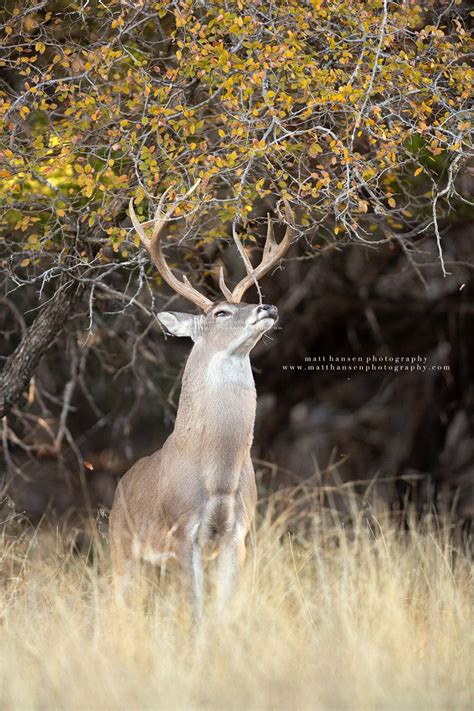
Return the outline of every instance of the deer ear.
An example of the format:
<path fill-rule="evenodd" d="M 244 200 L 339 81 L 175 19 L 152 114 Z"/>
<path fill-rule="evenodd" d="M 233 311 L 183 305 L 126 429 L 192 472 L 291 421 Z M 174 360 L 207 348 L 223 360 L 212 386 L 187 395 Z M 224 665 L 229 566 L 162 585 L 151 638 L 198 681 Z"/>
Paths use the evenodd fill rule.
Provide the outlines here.
<path fill-rule="evenodd" d="M 195 328 L 196 322 L 199 317 L 194 315 L 180 312 L 162 312 L 157 315 L 158 320 L 166 330 L 168 332 L 173 335 L 194 338 Z"/>

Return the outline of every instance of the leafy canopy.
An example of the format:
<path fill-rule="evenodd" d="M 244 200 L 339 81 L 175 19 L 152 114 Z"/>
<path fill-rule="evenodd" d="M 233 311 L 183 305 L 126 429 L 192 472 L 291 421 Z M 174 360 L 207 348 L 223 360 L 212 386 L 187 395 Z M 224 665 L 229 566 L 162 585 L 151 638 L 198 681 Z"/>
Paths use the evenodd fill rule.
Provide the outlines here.
<path fill-rule="evenodd" d="M 303 247 L 311 252 L 324 239 L 376 241 L 412 237 L 448 212 L 453 200 L 465 209 L 454 178 L 471 148 L 468 111 L 474 74 L 466 58 L 472 47 L 458 3 L 373 0 L 286 0 L 280 3 L 237 0 L 158 2 L 69 2 L 58 0 L 49 3 L 7 2 L 1 45 L 0 115 L 2 119 L 0 176 L 3 208 L 0 218 L 5 250 L 15 272 L 34 278 L 62 265 L 65 253 L 73 257 L 73 264 L 88 262 L 105 278 L 112 258 L 133 265 L 137 253 L 128 237 L 125 206 L 131 195 L 143 213 L 169 185 L 178 193 L 201 179 L 191 203 L 183 205 L 191 233 L 204 242 L 227 237 L 230 222 L 262 216 L 280 194 L 289 197 L 296 208 L 301 229 L 309 237 Z"/>

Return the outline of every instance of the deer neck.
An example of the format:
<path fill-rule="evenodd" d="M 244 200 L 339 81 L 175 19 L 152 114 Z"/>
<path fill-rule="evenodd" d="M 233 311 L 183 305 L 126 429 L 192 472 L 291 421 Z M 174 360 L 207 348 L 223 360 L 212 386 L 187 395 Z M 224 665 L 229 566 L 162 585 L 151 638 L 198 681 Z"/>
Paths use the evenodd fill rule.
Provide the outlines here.
<path fill-rule="evenodd" d="M 238 477 L 244 461 L 249 457 L 253 437 L 256 403 L 256 391 L 248 353 L 240 354 L 210 349 L 208 344 L 197 342 L 193 347 L 184 371 L 178 410 L 173 437 L 175 444 L 210 462 L 210 466 L 216 472 L 215 477 L 219 478 L 221 471 L 232 480 Z M 218 489 L 220 484 L 215 482 Z"/>

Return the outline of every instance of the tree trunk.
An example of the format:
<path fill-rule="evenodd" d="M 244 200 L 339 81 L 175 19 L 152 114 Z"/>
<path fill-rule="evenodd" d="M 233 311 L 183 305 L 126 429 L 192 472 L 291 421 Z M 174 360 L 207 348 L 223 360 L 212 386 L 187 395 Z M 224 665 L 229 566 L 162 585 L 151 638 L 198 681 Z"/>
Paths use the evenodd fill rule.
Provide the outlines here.
<path fill-rule="evenodd" d="M 43 355 L 54 341 L 73 312 L 76 304 L 83 292 L 83 286 L 73 283 L 58 289 L 50 301 L 43 308 L 33 323 L 28 329 L 16 349 L 8 358 L 0 375 L 0 417 L 6 415 L 21 396 L 31 379 Z"/>

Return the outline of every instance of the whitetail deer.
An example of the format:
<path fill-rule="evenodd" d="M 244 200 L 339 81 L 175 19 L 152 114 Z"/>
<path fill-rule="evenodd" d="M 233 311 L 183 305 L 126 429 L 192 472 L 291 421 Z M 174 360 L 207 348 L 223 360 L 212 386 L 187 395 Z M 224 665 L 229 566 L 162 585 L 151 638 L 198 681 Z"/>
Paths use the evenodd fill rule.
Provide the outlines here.
<path fill-rule="evenodd" d="M 276 323 L 278 312 L 275 306 L 240 303 L 245 291 L 277 263 L 289 247 L 293 232 L 293 213 L 288 203 L 284 200 L 287 226 L 283 239 L 276 243 L 270 217 L 262 262 L 254 269 L 246 262 L 247 274 L 232 291 L 226 286 L 221 268 L 219 283 L 226 300 L 213 302 L 195 289 L 184 276 L 182 282 L 171 272 L 162 253 L 160 237 L 164 226 L 174 213 L 177 201 L 164 211 L 165 193 L 151 222 L 140 224 L 130 200 L 130 216 L 135 229 L 161 275 L 173 290 L 200 308 L 201 315 L 164 311 L 157 318 L 170 334 L 191 337 L 194 343 L 185 368 L 174 430 L 159 451 L 136 462 L 118 484 L 110 519 L 110 544 L 114 571 L 123 584 L 128 582 L 134 560 L 139 560 L 161 565 L 170 558 L 176 558 L 185 567 L 193 593 L 195 618 L 201 618 L 203 581 L 202 558 L 211 553 L 217 555 L 218 611 L 220 616 L 245 557 L 245 542 L 254 514 L 256 503 L 255 475 L 250 456 L 256 408 L 256 391 L 248 354 L 263 335 Z M 147 236 L 143 227 L 152 226 L 151 235 Z M 194 191 L 195 185 L 181 200 Z"/>

